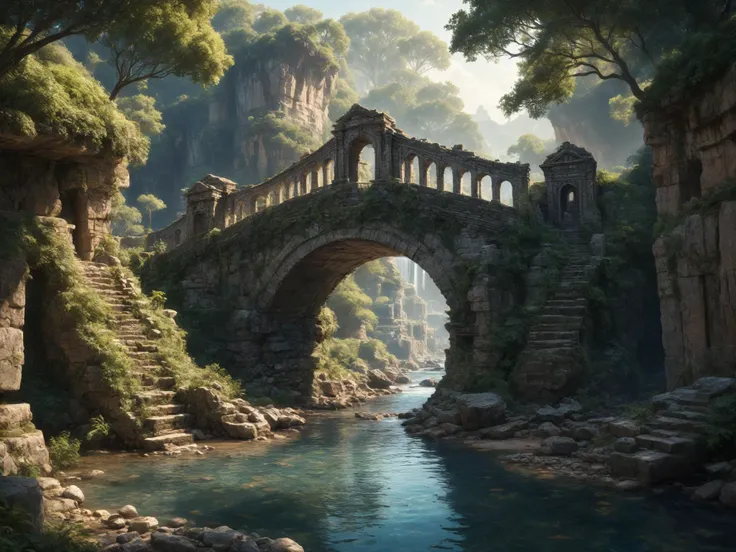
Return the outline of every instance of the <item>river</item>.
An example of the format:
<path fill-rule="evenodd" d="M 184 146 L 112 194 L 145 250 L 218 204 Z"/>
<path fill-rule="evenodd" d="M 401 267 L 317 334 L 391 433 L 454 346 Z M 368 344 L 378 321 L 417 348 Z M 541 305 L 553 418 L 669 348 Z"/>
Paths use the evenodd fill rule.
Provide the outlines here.
<path fill-rule="evenodd" d="M 620 493 L 561 479 L 542 479 L 507 470 L 493 455 L 447 442 L 436 443 L 406 435 L 397 418 L 373 421 L 355 419 L 353 410 L 311 417 L 302 434 L 282 441 L 217 444 L 218 451 L 204 456 L 147 457 L 129 454 L 85 457 L 82 468 L 105 470 L 105 477 L 83 482 L 87 508 L 117 508 L 130 502 L 144 515 L 154 515 L 161 520 L 181 515 L 198 525 L 221 525 L 274 538 L 287 535 L 303 545 L 307 552 L 417 552 L 435 550 L 474 552 L 538 551 L 543 552 L 680 552 L 736 550 L 736 526 L 732 512 L 691 502 L 679 492 Z M 379 398 L 361 411 L 402 411 L 421 405 L 433 390 L 406 386 L 402 394 Z M 437 373 L 413 373 L 414 381 Z"/>

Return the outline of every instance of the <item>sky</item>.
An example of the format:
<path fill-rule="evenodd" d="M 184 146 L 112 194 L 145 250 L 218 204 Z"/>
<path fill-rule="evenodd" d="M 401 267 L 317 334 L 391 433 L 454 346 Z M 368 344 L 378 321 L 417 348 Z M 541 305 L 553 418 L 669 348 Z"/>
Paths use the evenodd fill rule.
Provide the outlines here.
<path fill-rule="evenodd" d="M 472 63 L 465 61 L 461 54 L 454 54 L 451 69 L 440 73 L 429 74 L 433 80 L 450 81 L 460 88 L 461 96 L 465 103 L 465 110 L 473 114 L 481 104 L 487 109 L 492 119 L 503 123 L 506 119 L 498 108 L 500 97 L 511 89 L 516 78 L 516 63 L 508 58 L 495 63 L 486 61 L 481 59 Z M 397 9 L 425 30 L 431 31 L 449 43 L 452 35 L 445 28 L 453 13 L 462 8 L 463 0 L 271 0 L 264 0 L 263 4 L 282 11 L 296 4 L 304 4 L 322 11 L 326 17 L 337 19 L 346 13 L 367 11 L 372 8 Z"/>

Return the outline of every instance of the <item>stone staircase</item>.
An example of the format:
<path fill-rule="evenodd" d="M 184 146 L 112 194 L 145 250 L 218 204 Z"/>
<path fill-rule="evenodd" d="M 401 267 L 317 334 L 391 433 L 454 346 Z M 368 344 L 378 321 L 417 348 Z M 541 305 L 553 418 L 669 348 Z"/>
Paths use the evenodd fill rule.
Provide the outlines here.
<path fill-rule="evenodd" d="M 609 461 L 609 466 L 614 476 L 636 479 L 645 484 L 653 484 L 661 481 L 675 479 L 688 475 L 701 464 L 705 457 L 706 450 L 703 438 L 710 403 L 724 393 L 736 388 L 736 379 L 708 377 L 699 379 L 692 387 L 685 387 L 653 397 L 652 402 L 655 413 L 651 418 L 640 424 L 632 422 L 614 422 L 609 428 L 614 436 L 632 438 L 635 444 L 627 443 L 633 450 L 625 451 L 618 446 Z"/>
<path fill-rule="evenodd" d="M 588 245 L 576 227 L 563 229 L 563 234 L 570 247 L 567 263 L 561 272 L 557 288 L 547 300 L 535 320 L 528 334 L 525 348 L 522 352 L 512 375 L 513 380 L 519 393 L 527 398 L 541 398 L 563 394 L 568 385 L 575 376 L 583 360 L 580 344 L 581 332 L 587 307 L 585 288 L 589 280 L 589 265 L 591 256 Z"/>
<path fill-rule="evenodd" d="M 169 445 L 182 446 L 194 443 L 191 433 L 193 420 L 185 405 L 177 402 L 175 398 L 175 379 L 169 370 L 161 364 L 154 332 L 146 326 L 136 313 L 134 306 L 137 299 L 133 292 L 131 284 L 116 277 L 108 265 L 90 262 L 81 262 L 87 284 L 98 293 L 108 304 L 114 313 L 112 327 L 116 333 L 118 341 L 125 346 L 135 368 L 130 377 L 138 378 L 141 390 L 134 395 L 136 414 L 141 418 L 139 442 L 146 451 L 163 450 Z"/>

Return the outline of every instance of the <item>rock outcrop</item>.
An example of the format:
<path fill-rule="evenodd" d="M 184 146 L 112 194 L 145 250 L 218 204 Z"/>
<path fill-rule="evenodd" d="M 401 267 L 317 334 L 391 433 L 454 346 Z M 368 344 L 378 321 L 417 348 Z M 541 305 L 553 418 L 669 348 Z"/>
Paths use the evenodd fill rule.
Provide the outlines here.
<path fill-rule="evenodd" d="M 732 194 L 725 194 L 726 199 L 704 210 L 683 216 L 687 202 L 716 193 L 736 177 L 736 91 L 736 65 L 732 67 L 724 76 L 699 95 L 686 99 L 673 99 L 645 117 L 645 137 L 653 152 L 655 183 L 657 187 L 657 208 L 661 218 L 680 222 L 658 238 L 653 247 L 657 267 L 667 384 L 670 389 L 690 383 L 705 375 L 733 376 L 736 372 L 736 202 Z"/>

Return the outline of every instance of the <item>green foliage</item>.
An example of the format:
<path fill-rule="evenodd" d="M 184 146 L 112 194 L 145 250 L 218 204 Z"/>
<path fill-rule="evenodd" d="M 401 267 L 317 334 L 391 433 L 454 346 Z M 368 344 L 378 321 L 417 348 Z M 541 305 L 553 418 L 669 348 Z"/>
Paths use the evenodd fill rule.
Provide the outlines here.
<path fill-rule="evenodd" d="M 654 410 L 651 403 L 641 403 L 637 404 L 630 404 L 625 407 L 623 414 L 625 418 L 641 423 L 647 423 L 654 415 Z"/>
<path fill-rule="evenodd" d="M 363 327 L 368 331 L 372 331 L 379 320 L 370 308 L 373 304 L 372 299 L 357 285 L 352 274 L 342 281 L 328 299 L 327 305 L 335 314 L 339 323 L 338 337 L 352 337 Z"/>
<path fill-rule="evenodd" d="M 732 393 L 718 398 L 710 405 L 708 414 L 706 432 L 706 443 L 710 451 L 713 455 L 725 458 L 732 458 L 736 452 L 736 394 Z"/>
<path fill-rule="evenodd" d="M 99 415 L 92 418 L 90 421 L 91 428 L 86 435 L 87 442 L 106 437 L 111 433 L 111 426 L 107 423 L 102 415 Z"/>
<path fill-rule="evenodd" d="M 322 20 L 323 15 L 320 11 L 305 5 L 299 4 L 285 10 L 284 15 L 289 21 L 301 24 L 315 24 Z"/>
<path fill-rule="evenodd" d="M 23 477 L 36 478 L 36 479 L 42 476 L 41 470 L 39 466 L 21 460 L 21 461 L 17 463 L 18 475 Z"/>
<path fill-rule="evenodd" d="M 332 380 L 351 379 L 355 377 L 355 373 L 347 369 L 350 366 L 355 365 L 359 358 L 358 353 L 360 344 L 360 340 L 352 338 L 346 339 L 338 339 L 332 338 L 320 343 L 315 349 L 313 356 L 317 360 L 316 373 L 324 373 Z"/>
<path fill-rule="evenodd" d="M 118 108 L 125 114 L 128 119 L 137 123 L 142 133 L 147 136 L 156 136 L 162 133 L 165 127 L 162 122 L 162 113 L 155 108 L 156 99 L 152 97 L 140 94 L 123 98 L 117 101 Z"/>
<path fill-rule="evenodd" d="M 166 243 L 161 240 L 157 240 L 153 245 L 152 247 L 152 251 L 156 254 L 162 254 L 166 252 L 167 248 L 167 247 Z"/>
<path fill-rule="evenodd" d="M 543 140 L 532 134 L 525 134 L 520 136 L 516 143 L 508 148 L 507 153 L 510 156 L 517 156 L 520 163 L 527 163 L 534 167 L 541 165 L 554 150 L 556 144 L 555 140 Z"/>
<path fill-rule="evenodd" d="M 318 138 L 297 123 L 293 122 L 289 116 L 282 111 L 270 112 L 261 117 L 250 117 L 249 122 L 254 133 L 264 136 L 266 143 L 271 146 L 276 147 L 280 147 L 284 146 L 292 149 L 298 153 L 307 153 L 316 149 L 319 145 Z"/>
<path fill-rule="evenodd" d="M 81 444 L 79 440 L 72 438 L 69 432 L 63 432 L 57 436 L 51 437 L 48 446 L 49 456 L 53 467 L 57 470 L 63 470 L 72 467 L 78 463 L 80 456 L 79 452 Z"/>
<path fill-rule="evenodd" d="M 422 31 L 410 37 L 399 40 L 397 45 L 399 53 L 405 61 L 409 69 L 419 75 L 422 75 L 433 69 L 436 70 L 445 70 L 449 68 L 451 59 L 447 44 L 434 34 L 428 31 Z"/>
<path fill-rule="evenodd" d="M 277 10 L 271 9 L 265 9 L 257 16 L 254 22 L 253 27 L 254 30 L 259 33 L 268 33 L 283 27 L 288 21 L 285 15 Z"/>
<path fill-rule="evenodd" d="M 540 3 L 534 0 L 489 3 L 482 0 L 468 0 L 466 8 L 454 14 L 448 26 L 453 33 L 451 51 L 463 53 L 470 61 L 480 56 L 492 59 L 514 55 L 519 61 L 519 78 L 512 91 L 502 98 L 501 106 L 507 115 L 525 108 L 532 117 L 542 117 L 551 103 L 563 103 L 574 92 L 576 79 L 592 76 L 601 80 L 617 80 L 625 84 L 633 96 L 641 100 L 644 96 L 644 84 L 651 75 L 651 69 L 695 31 L 709 28 L 731 14 L 730 2 L 725 10 L 720 2 L 703 2 L 696 7 L 688 0 L 609 2 L 589 0 L 573 3 L 561 0 Z M 690 75 L 684 73 L 683 82 Z"/>
<path fill-rule="evenodd" d="M 111 220 L 111 224 L 112 232 L 116 235 L 125 237 L 130 236 L 141 236 L 145 231 L 142 225 L 142 214 L 137 208 L 127 205 L 125 198 L 118 189 L 113 197 L 112 201 Z"/>
<path fill-rule="evenodd" d="M 320 310 L 317 323 L 321 330 L 323 339 L 328 340 L 332 338 L 339 327 L 338 321 L 334 311 L 325 306 Z"/>
<path fill-rule="evenodd" d="M 157 290 L 151 292 L 150 302 L 153 309 L 158 310 L 162 309 L 165 305 L 166 300 L 166 296 L 164 292 Z"/>
<path fill-rule="evenodd" d="M 107 152 L 120 157 L 126 157 L 134 163 L 144 163 L 148 155 L 149 142 L 140 132 L 136 124 L 129 120 L 125 116 L 108 97 L 105 91 L 89 74 L 83 66 L 71 59 L 65 47 L 59 44 L 52 44 L 36 55 L 27 56 L 11 77 L 0 81 L 0 124 L 11 133 L 32 137 L 40 135 L 54 135 L 68 141 L 82 145 L 93 151 Z M 9 37 L 8 31 L 0 27 L 0 44 Z"/>
<path fill-rule="evenodd" d="M 162 200 L 154 195 L 149 193 L 150 194 L 143 194 L 139 195 L 136 201 L 148 215 L 149 223 L 149 228 L 152 228 L 152 213 L 165 209 L 167 205 Z"/>
<path fill-rule="evenodd" d="M 127 11 L 112 22 L 100 41 L 109 51 L 110 61 L 116 71 L 115 83 L 110 94 L 113 100 L 126 86 L 172 75 L 189 77 L 193 82 L 205 85 L 216 84 L 233 62 L 232 57 L 227 54 L 222 38 L 212 27 L 210 21 L 215 12 L 217 0 L 189 0 L 185 3 L 176 0 L 143 3 L 135 10 Z"/>
<path fill-rule="evenodd" d="M 47 523 L 42 533 L 37 533 L 32 520 L 27 512 L 19 508 L 11 508 L 5 501 L 0 501 L 0 550 L 23 552 L 96 552 L 99 548 L 90 542 L 78 524 L 70 523 L 61 524 Z"/>
<path fill-rule="evenodd" d="M 636 108 L 640 115 L 649 110 L 657 109 L 663 101 L 670 99 L 675 100 L 684 100 L 698 93 L 705 86 L 722 76 L 731 67 L 736 56 L 736 17 L 732 17 L 716 25 L 708 26 L 696 33 L 689 34 L 678 47 L 665 56 L 658 65 L 650 87 L 646 91 L 645 97 Z"/>
<path fill-rule="evenodd" d="M 246 0 L 222 0 L 217 7 L 217 11 L 212 19 L 211 23 L 214 29 L 221 33 L 224 33 L 238 29 L 249 28 L 252 24 L 254 20 L 254 7 Z"/>

